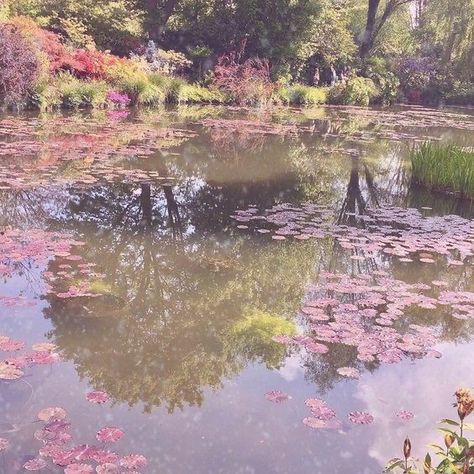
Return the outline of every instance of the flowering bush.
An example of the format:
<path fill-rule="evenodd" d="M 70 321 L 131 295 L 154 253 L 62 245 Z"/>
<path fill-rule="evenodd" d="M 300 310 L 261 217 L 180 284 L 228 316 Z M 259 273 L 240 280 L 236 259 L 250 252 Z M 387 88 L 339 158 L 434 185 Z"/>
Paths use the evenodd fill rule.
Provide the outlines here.
<path fill-rule="evenodd" d="M 9 22 L 17 28 L 26 40 L 30 43 L 30 47 L 34 49 L 40 62 L 42 62 L 47 72 L 55 73 L 71 61 L 70 54 L 68 50 L 62 44 L 60 36 L 44 29 L 38 26 L 32 19 L 25 17 L 14 17 Z"/>
<path fill-rule="evenodd" d="M 420 95 L 417 91 L 421 91 L 428 87 L 429 84 L 435 76 L 437 72 L 437 68 L 433 63 L 432 59 L 424 57 L 417 57 L 413 58 L 407 58 L 400 62 L 398 66 L 398 75 L 401 80 L 401 87 L 408 96 L 415 94 Z"/>
<path fill-rule="evenodd" d="M 131 100 L 129 96 L 125 93 L 121 93 L 121 92 L 114 90 L 112 90 L 107 93 L 107 100 L 119 106 L 126 106 L 130 104 Z"/>
<path fill-rule="evenodd" d="M 106 78 L 109 69 L 120 61 L 124 61 L 112 55 L 107 52 L 103 52 L 93 49 L 88 50 L 84 49 L 77 49 L 72 52 L 68 67 L 75 76 L 82 79 L 102 79 Z"/>
<path fill-rule="evenodd" d="M 0 103 L 13 104 L 22 101 L 32 89 L 39 73 L 39 64 L 34 50 L 20 32 L 18 28 L 11 24 L 0 24 Z"/>
<path fill-rule="evenodd" d="M 240 54 L 234 52 L 220 57 L 214 70 L 213 84 L 219 89 L 230 95 L 238 104 L 252 104 L 265 103 L 269 101 L 274 90 L 274 85 L 271 80 L 269 61 L 265 59 L 251 58 L 242 63 L 239 62 Z"/>

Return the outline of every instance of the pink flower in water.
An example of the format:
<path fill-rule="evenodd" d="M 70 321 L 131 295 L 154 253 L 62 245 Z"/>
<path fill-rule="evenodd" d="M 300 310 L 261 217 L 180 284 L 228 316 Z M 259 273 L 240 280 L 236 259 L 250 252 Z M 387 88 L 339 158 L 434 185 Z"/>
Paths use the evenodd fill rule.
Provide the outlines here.
<path fill-rule="evenodd" d="M 97 439 L 102 442 L 116 442 L 121 439 L 124 435 L 124 432 L 118 428 L 114 427 L 105 427 L 98 431 L 98 432 L 96 436 Z"/>
<path fill-rule="evenodd" d="M 407 421 L 408 421 L 414 418 L 414 414 L 412 412 L 402 409 L 397 412 L 396 416 L 402 420 Z"/>
<path fill-rule="evenodd" d="M 350 367 L 342 367 L 336 370 L 341 375 L 345 377 L 358 379 L 360 377 L 360 373 L 358 369 Z"/>
<path fill-rule="evenodd" d="M 137 454 L 129 454 L 131 455 L 124 456 L 120 461 L 120 466 L 121 466 L 127 469 L 137 469 L 144 468 L 147 464 L 147 460 L 143 455 Z"/>
<path fill-rule="evenodd" d="M 45 468 L 47 464 L 43 459 L 39 458 L 35 458 L 27 462 L 23 465 L 24 469 L 25 469 L 29 471 L 38 471 Z"/>
<path fill-rule="evenodd" d="M 1 438 L 0 439 L 0 452 L 7 449 L 9 446 L 9 441 L 7 439 Z"/>
<path fill-rule="evenodd" d="M 374 420 L 373 416 L 367 412 L 353 411 L 355 412 L 350 412 L 348 416 L 349 421 L 350 421 L 355 424 L 371 424 Z"/>
<path fill-rule="evenodd" d="M 101 404 L 105 403 L 110 400 L 110 397 L 106 392 L 102 391 L 93 391 L 89 393 L 88 393 L 86 397 L 88 401 L 92 403 Z"/>
<path fill-rule="evenodd" d="M 93 473 L 93 469 L 91 465 L 87 464 L 78 464 L 74 463 L 76 464 L 70 464 L 64 469 L 64 473 L 67 474 L 89 474 Z"/>
<path fill-rule="evenodd" d="M 285 393 L 276 389 L 265 394 L 265 398 L 269 401 L 276 403 L 280 403 L 289 399 L 290 397 Z"/>

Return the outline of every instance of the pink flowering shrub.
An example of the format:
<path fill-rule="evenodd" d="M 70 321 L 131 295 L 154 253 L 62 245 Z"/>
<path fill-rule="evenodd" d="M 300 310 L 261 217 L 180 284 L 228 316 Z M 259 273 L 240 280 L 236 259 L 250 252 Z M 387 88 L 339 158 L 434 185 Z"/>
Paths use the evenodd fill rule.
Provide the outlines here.
<path fill-rule="evenodd" d="M 128 94 L 120 92 L 121 91 L 112 90 L 107 93 L 107 100 L 118 106 L 127 106 L 130 104 L 131 100 Z"/>

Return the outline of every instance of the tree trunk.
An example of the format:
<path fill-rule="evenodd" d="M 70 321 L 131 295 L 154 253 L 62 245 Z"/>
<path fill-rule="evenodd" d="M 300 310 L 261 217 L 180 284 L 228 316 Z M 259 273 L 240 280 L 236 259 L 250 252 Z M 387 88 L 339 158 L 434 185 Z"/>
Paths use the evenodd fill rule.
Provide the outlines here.
<path fill-rule="evenodd" d="M 366 25 L 361 42 L 359 50 L 360 57 L 364 60 L 368 55 L 373 47 L 374 43 L 374 35 L 376 28 L 376 18 L 378 9 L 380 4 L 380 0 L 368 0 L 368 8 Z"/>
<path fill-rule="evenodd" d="M 155 41 L 159 41 L 162 37 L 169 19 L 174 12 L 178 3 L 178 0 L 167 0 L 163 2 L 159 0 L 145 0 L 145 8 L 147 17 L 146 24 L 146 28 L 150 38 Z"/>

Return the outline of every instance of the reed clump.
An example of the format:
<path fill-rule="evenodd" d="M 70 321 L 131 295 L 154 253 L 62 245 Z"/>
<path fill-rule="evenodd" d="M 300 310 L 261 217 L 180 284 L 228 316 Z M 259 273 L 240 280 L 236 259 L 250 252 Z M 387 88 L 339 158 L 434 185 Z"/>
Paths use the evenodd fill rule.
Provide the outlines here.
<path fill-rule="evenodd" d="M 427 187 L 434 190 L 455 194 L 459 196 L 474 199 L 474 151 L 453 145 L 445 144 L 423 143 L 411 152 L 412 176 L 413 182 Z"/>

